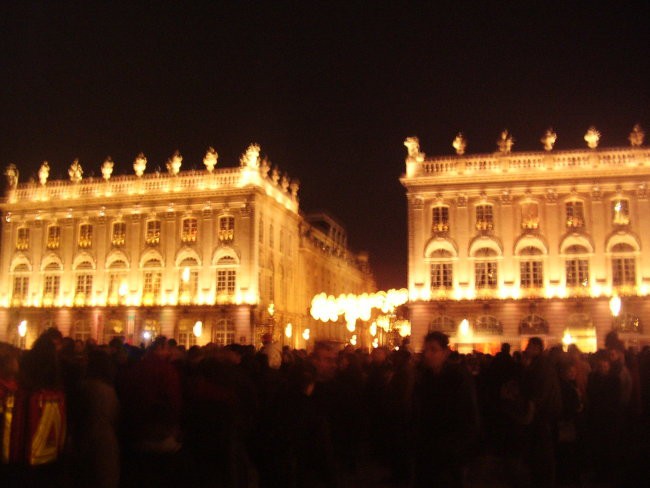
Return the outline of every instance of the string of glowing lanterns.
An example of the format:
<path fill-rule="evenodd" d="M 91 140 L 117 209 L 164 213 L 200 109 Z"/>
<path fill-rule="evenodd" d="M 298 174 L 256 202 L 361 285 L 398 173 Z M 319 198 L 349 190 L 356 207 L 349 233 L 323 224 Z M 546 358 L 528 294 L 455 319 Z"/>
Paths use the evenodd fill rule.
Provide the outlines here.
<path fill-rule="evenodd" d="M 317 294 L 312 298 L 310 313 L 314 319 L 324 322 L 337 322 L 341 316 L 345 318 L 347 331 L 352 332 L 356 331 L 356 320 L 367 321 L 371 320 L 373 308 L 379 310 L 385 314 L 391 313 L 399 306 L 407 302 L 409 297 L 408 290 L 404 289 L 391 289 L 387 291 L 381 291 L 374 293 L 364 293 L 360 295 L 350 294 L 342 294 L 337 297 L 323 293 Z M 378 320 L 370 326 L 372 336 L 376 335 L 377 325 L 387 331 L 389 327 L 389 320 Z M 410 328 L 400 326 L 400 336 L 403 328 L 409 336 Z"/>

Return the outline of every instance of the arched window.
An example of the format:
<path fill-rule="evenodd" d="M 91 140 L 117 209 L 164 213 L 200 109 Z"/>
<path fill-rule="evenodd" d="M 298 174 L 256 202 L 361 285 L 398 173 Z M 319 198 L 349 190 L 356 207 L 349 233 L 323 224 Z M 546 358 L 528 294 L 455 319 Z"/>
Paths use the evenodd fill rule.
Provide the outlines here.
<path fill-rule="evenodd" d="M 474 255 L 476 259 L 475 264 L 475 287 L 478 289 L 495 289 L 498 284 L 498 264 L 496 258 L 497 254 L 495 250 L 486 247 L 478 249 Z"/>
<path fill-rule="evenodd" d="M 221 319 L 217 320 L 212 329 L 212 342 L 220 346 L 224 346 L 235 343 L 235 329 L 234 322 L 230 319 Z"/>
<path fill-rule="evenodd" d="M 128 265 L 125 260 L 117 259 L 110 264 L 108 271 L 108 301 L 109 305 L 126 304 L 126 300 L 128 293 Z"/>
<path fill-rule="evenodd" d="M 182 304 L 188 304 L 198 300 L 199 276 L 199 272 L 198 263 L 196 259 L 192 257 L 187 257 L 179 265 L 180 272 L 179 283 L 179 302 Z"/>
<path fill-rule="evenodd" d="M 549 333 L 549 327 L 548 323 L 544 318 L 540 316 L 535 314 L 531 314 L 521 319 L 519 326 L 519 333 L 522 335 L 545 335 Z"/>
<path fill-rule="evenodd" d="M 576 244 L 566 247 L 565 252 L 567 255 L 565 262 L 566 282 L 566 287 L 589 287 L 589 270 L 588 249 L 581 245 Z"/>
<path fill-rule="evenodd" d="M 485 335 L 503 335 L 503 327 L 499 320 L 496 317 L 488 315 L 484 315 L 477 318 L 474 327 L 474 332 L 478 334 Z"/>
<path fill-rule="evenodd" d="M 456 333 L 457 326 L 455 321 L 451 317 L 447 316 L 438 316 L 431 321 L 428 328 L 428 332 L 436 331 L 440 331 L 445 333 L 451 335 Z"/>
<path fill-rule="evenodd" d="M 619 332 L 628 333 L 642 333 L 642 326 L 640 318 L 636 315 L 631 313 L 624 312 L 614 319 L 613 324 L 613 329 Z"/>
<path fill-rule="evenodd" d="M 237 262 L 233 256 L 223 256 L 217 263 L 217 278 L 216 289 L 217 299 L 227 300 L 228 299 L 234 297 L 236 288 L 237 270 Z"/>
<path fill-rule="evenodd" d="M 635 249 L 629 243 L 618 243 L 611 247 L 612 257 L 612 285 L 615 287 L 636 286 L 636 266 Z"/>
<path fill-rule="evenodd" d="M 59 298 L 60 292 L 60 285 L 62 268 L 60 263 L 56 261 L 52 261 L 45 266 L 44 271 L 43 296 L 43 306 L 51 306 Z"/>
<path fill-rule="evenodd" d="M 521 249 L 519 254 L 520 258 L 520 286 L 523 288 L 542 288 L 544 280 L 543 273 L 543 267 L 542 252 L 538 247 L 529 246 Z"/>
<path fill-rule="evenodd" d="M 193 332 L 194 326 L 197 320 L 189 319 L 182 319 L 179 323 L 177 328 L 176 335 L 177 344 L 185 346 L 188 349 L 193 346 L 197 344 L 197 339 Z"/>
<path fill-rule="evenodd" d="M 143 296 L 142 301 L 144 305 L 149 306 L 161 303 L 162 262 L 158 259 L 150 259 L 143 264 Z"/>
<path fill-rule="evenodd" d="M 444 290 L 451 289 L 453 285 L 453 271 L 452 254 L 448 251 L 439 248 L 430 255 L 431 261 L 431 265 L 430 269 L 431 273 L 431 290 Z"/>

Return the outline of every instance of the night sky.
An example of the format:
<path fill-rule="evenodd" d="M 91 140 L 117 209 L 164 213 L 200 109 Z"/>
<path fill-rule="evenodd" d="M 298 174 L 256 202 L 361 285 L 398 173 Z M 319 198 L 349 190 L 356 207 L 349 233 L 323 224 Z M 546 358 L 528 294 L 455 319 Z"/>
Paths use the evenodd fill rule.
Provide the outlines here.
<path fill-rule="evenodd" d="M 42 160 L 49 160 L 53 178 L 67 178 L 67 167 L 78 156 L 87 176 L 100 176 L 99 166 L 108 154 L 117 162 L 114 174 L 132 174 L 133 157 L 142 150 L 148 158 L 148 173 L 157 169 L 178 148 L 184 156 L 183 169 L 202 168 L 202 156 L 209 145 L 219 152 L 219 166 L 235 166 L 249 142 L 258 142 L 272 163 L 301 181 L 301 207 L 304 212 L 327 210 L 347 227 L 352 249 L 369 251 L 379 288 L 406 286 L 406 194 L 398 179 L 404 170 L 404 137 L 416 134 L 428 155 L 452 154 L 451 141 L 460 129 L 468 136 L 468 153 L 492 152 L 501 129 L 508 128 L 516 139 L 514 150 L 540 150 L 540 135 L 551 125 L 558 133 L 557 149 L 584 147 L 583 134 L 593 124 L 602 132 L 601 146 L 622 146 L 635 122 L 649 131 L 650 4 L 621 2 L 438 2 L 434 5 L 398 2 L 332 2 L 247 2 L 170 4 L 153 2 L 143 6 L 82 2 L 4 2 L 0 8 L 0 106 L 0 167 L 16 163 L 22 182 L 34 176 Z"/>

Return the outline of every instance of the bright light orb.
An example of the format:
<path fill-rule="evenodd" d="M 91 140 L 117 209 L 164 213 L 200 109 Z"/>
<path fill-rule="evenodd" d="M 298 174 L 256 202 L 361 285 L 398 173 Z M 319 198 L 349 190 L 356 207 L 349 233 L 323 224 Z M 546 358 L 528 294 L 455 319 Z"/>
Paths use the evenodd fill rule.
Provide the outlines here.
<path fill-rule="evenodd" d="M 196 321 L 196 322 L 193 327 L 193 333 L 196 338 L 198 338 L 202 335 L 203 331 L 203 325 L 202 321 Z"/>
<path fill-rule="evenodd" d="M 27 321 L 25 320 L 23 320 L 19 323 L 18 328 L 18 333 L 21 338 L 23 338 L 26 336 L 27 330 Z"/>

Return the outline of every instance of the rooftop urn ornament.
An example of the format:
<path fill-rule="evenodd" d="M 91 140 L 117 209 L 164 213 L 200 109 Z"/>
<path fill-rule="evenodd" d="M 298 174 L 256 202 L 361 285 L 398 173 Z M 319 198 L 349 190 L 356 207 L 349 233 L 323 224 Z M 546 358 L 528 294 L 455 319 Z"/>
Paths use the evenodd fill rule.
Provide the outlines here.
<path fill-rule="evenodd" d="M 594 149 L 598 147 L 599 142 L 601 135 L 599 131 L 592 125 L 585 134 L 584 139 L 587 143 L 587 144 L 590 149 Z"/>
<path fill-rule="evenodd" d="M 462 132 L 459 132 L 454 139 L 452 143 L 452 147 L 455 149 L 457 155 L 464 155 L 467 145 L 467 141 Z"/>
<path fill-rule="evenodd" d="M 287 175 L 285 174 L 281 176 L 280 185 L 283 191 L 286 192 L 288 191 L 289 185 L 289 179 Z"/>
<path fill-rule="evenodd" d="M 407 137 L 405 141 L 404 140 L 404 145 L 407 149 L 408 155 L 407 160 L 414 162 L 423 162 L 425 154 L 420 151 L 420 146 L 418 137 Z"/>
<path fill-rule="evenodd" d="M 134 161 L 133 168 L 135 172 L 136 176 L 141 177 L 146 169 L 147 159 L 144 154 L 140 152 Z"/>
<path fill-rule="evenodd" d="M 6 177 L 9 188 L 13 190 L 16 189 L 18 182 L 19 172 L 15 164 L 11 163 L 6 168 L 4 173 Z"/>
<path fill-rule="evenodd" d="M 510 135 L 507 129 L 500 134 L 500 138 L 497 141 L 497 146 L 499 150 L 502 154 L 506 154 L 510 153 L 514 144 L 514 139 L 511 134 Z"/>
<path fill-rule="evenodd" d="M 280 176 L 280 175 L 279 171 L 277 167 L 274 167 L 271 173 L 271 178 L 274 184 L 277 184 L 279 180 Z"/>
<path fill-rule="evenodd" d="M 182 162 L 182 156 L 178 150 L 177 149 L 168 161 L 166 165 L 168 172 L 172 175 L 176 175 L 179 173 Z"/>
<path fill-rule="evenodd" d="M 545 151 L 549 151 L 553 150 L 554 145 L 557 139 L 557 135 L 553 129 L 549 128 L 540 140 L 543 145 Z"/>
<path fill-rule="evenodd" d="M 265 157 L 261 160 L 260 167 L 260 173 L 262 177 L 262 178 L 266 178 L 271 168 L 271 164 L 269 160 Z"/>
<path fill-rule="evenodd" d="M 639 147 L 643 145 L 644 141 L 645 133 L 640 125 L 636 124 L 633 128 L 631 133 L 629 135 L 628 139 L 632 147 Z"/>
<path fill-rule="evenodd" d="M 243 153 L 240 159 L 240 163 L 242 167 L 247 167 L 253 169 L 258 169 L 260 164 L 259 162 L 260 148 L 259 144 L 251 143 L 244 154 Z"/>
<path fill-rule="evenodd" d="M 38 175 L 39 181 L 42 186 L 46 185 L 48 177 L 49 177 L 50 169 L 49 164 L 47 161 L 43 161 L 38 171 Z"/>
<path fill-rule="evenodd" d="M 83 170 L 79 162 L 78 158 L 76 158 L 71 165 L 68 171 L 69 176 L 71 182 L 76 183 L 80 182 L 83 174 Z"/>
<path fill-rule="evenodd" d="M 203 162 L 208 172 L 212 173 L 217 164 L 218 160 L 218 153 L 213 147 L 209 147 L 207 150 L 203 160 Z"/>
<path fill-rule="evenodd" d="M 290 192 L 293 198 L 296 199 L 297 197 L 300 183 L 299 180 L 295 179 L 293 180 L 292 180 L 289 186 Z"/>
<path fill-rule="evenodd" d="M 110 179 L 113 171 L 114 166 L 114 162 L 110 156 L 108 156 L 101 166 L 102 177 L 107 181 Z"/>

